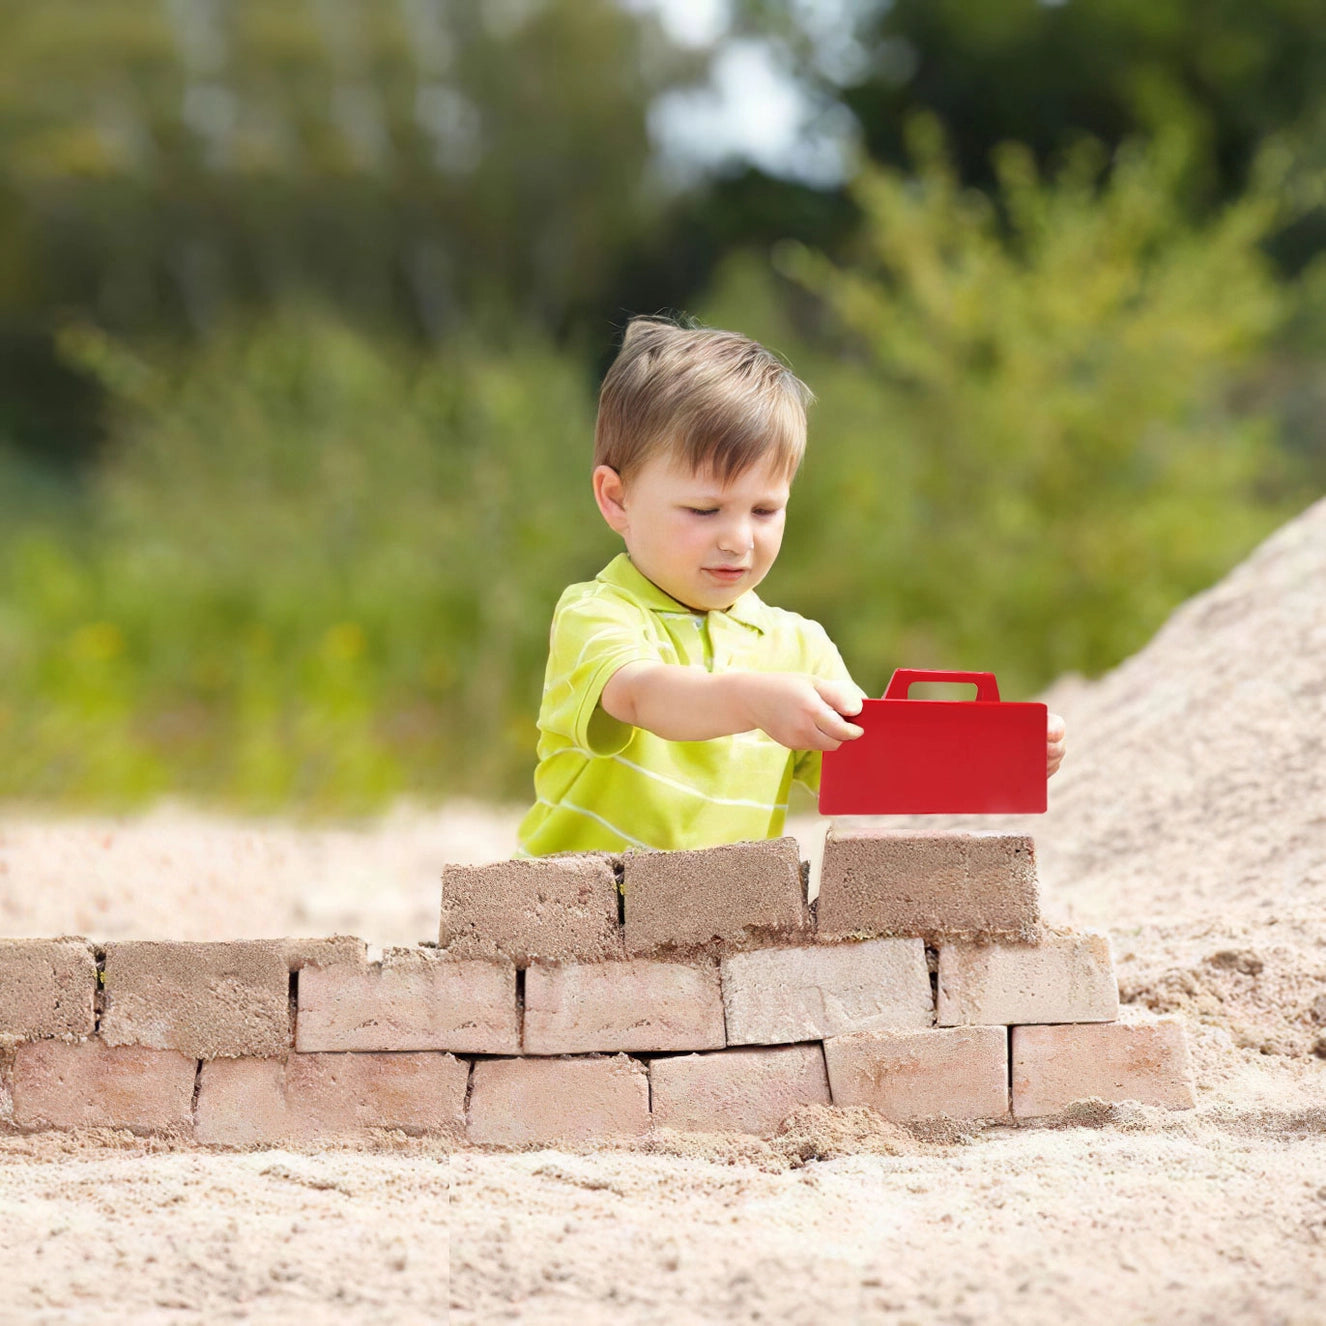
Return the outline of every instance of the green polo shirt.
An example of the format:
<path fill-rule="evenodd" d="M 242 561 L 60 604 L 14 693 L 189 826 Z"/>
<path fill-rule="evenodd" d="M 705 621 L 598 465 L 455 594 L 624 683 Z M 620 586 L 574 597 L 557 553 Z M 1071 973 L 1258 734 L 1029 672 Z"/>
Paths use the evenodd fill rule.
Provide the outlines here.
<path fill-rule="evenodd" d="M 682 849 L 781 836 L 792 780 L 818 791 L 821 752 L 793 752 L 758 730 L 702 741 L 674 742 L 612 718 L 598 703 L 607 681 L 623 665 L 637 661 L 700 667 L 712 673 L 736 670 L 798 672 L 835 680 L 852 680 L 838 652 L 819 623 L 764 603 L 752 590 L 741 595 L 727 611 L 697 612 L 676 601 L 647 579 L 623 552 L 590 582 L 568 586 L 555 607 L 539 721 L 538 763 L 534 777 L 537 800 L 519 825 L 517 856 L 541 856 L 570 850 Z"/>

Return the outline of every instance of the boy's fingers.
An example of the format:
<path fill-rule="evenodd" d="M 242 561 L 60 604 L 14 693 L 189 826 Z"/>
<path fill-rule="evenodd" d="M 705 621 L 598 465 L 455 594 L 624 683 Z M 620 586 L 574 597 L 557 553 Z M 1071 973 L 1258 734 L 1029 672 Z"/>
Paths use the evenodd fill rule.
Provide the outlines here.
<path fill-rule="evenodd" d="M 816 719 L 816 726 L 822 734 L 839 742 L 854 739 L 863 734 L 863 728 L 844 720 L 837 711 L 824 707 Z"/>
<path fill-rule="evenodd" d="M 863 705 L 863 694 L 853 683 L 815 679 L 815 685 L 820 695 L 840 714 L 855 715 L 861 712 Z"/>

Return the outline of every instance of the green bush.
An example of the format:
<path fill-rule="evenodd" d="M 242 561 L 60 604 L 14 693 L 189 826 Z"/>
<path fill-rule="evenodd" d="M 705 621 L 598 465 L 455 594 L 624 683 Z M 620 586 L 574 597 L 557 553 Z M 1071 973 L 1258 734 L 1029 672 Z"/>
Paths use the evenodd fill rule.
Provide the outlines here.
<path fill-rule="evenodd" d="M 101 378 L 117 400 L 117 441 L 89 497 L 86 522 L 30 522 L 10 535 L 0 555 L 0 705 L 0 793 L 99 802 L 133 800 L 168 790 L 260 807 L 294 804 L 314 809 L 362 809 L 400 793 L 525 791 L 551 610 L 565 583 L 592 575 L 613 550 L 608 532 L 594 527 L 587 480 L 593 401 L 576 359 L 531 343 L 498 355 L 455 344 L 427 358 L 312 316 L 289 315 L 218 335 L 194 353 L 134 352 L 86 328 L 66 335 L 66 352 Z"/>
<path fill-rule="evenodd" d="M 995 197 L 959 186 L 935 123 L 913 122 L 914 175 L 867 166 L 854 188 L 865 219 L 857 253 L 841 265 L 789 242 L 775 251 L 776 264 L 801 292 L 796 323 L 758 258 L 734 264 L 706 314 L 717 322 L 735 321 L 784 350 L 818 393 L 805 467 L 794 491 L 783 560 L 768 581 L 771 597 L 823 617 L 861 683 L 877 694 L 895 665 L 995 670 L 1009 695 L 1027 695 L 1069 669 L 1096 675 L 1140 647 L 1178 603 L 1220 577 L 1264 535 L 1315 497 L 1308 470 L 1279 445 L 1273 403 L 1255 389 L 1298 291 L 1278 281 L 1259 247 L 1282 214 L 1274 157 L 1264 161 L 1258 186 L 1209 223 L 1194 223 L 1183 208 L 1186 156 L 1180 141 L 1130 145 L 1108 164 L 1097 145 L 1084 141 L 1053 180 L 1039 179 L 1026 151 L 1008 144 L 995 159 L 1000 187 Z"/>
<path fill-rule="evenodd" d="M 595 513 L 589 487 L 594 391 L 577 352 L 518 337 L 502 350 L 453 339 L 431 354 L 303 310 L 230 327 L 189 348 L 119 343 L 86 326 L 65 333 L 64 355 L 103 383 L 112 403 L 111 446 L 82 492 L 61 492 L 0 452 L 0 796 L 121 805 L 169 792 L 261 810 L 364 811 L 402 794 L 528 797 L 550 611 L 566 583 L 590 578 L 620 546 Z M 995 197 L 960 188 L 933 130 L 919 126 L 915 176 L 866 169 L 856 188 L 866 221 L 857 255 L 842 265 L 790 244 L 777 250 L 780 278 L 756 255 L 730 263 L 703 316 L 782 348 L 817 393 L 810 450 L 793 492 L 784 551 L 762 593 L 826 623 L 860 682 L 877 694 L 895 665 L 995 670 L 1010 699 L 1028 694 L 1068 669 L 1095 675 L 1141 645 L 1176 604 L 1212 581 L 1313 496 L 1301 457 L 1280 444 L 1265 386 L 1274 339 L 1287 318 L 1320 317 L 1322 273 L 1303 278 L 1311 299 L 1276 281 L 1258 247 L 1278 212 L 1273 178 L 1206 224 L 1184 214 L 1182 153 L 1165 144 L 1127 149 L 1109 169 L 1088 144 L 1052 180 L 1037 179 L 1021 150 L 1003 151 Z"/>

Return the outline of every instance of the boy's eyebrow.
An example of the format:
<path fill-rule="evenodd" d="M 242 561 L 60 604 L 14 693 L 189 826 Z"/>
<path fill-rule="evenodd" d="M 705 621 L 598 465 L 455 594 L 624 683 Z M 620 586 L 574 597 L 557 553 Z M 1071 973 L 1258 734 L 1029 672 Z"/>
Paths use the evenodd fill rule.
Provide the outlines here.
<path fill-rule="evenodd" d="M 704 493 L 687 500 L 715 505 L 722 505 L 724 500 L 720 494 Z M 783 499 L 778 495 L 768 495 L 755 498 L 756 503 L 767 504 L 779 504 Z"/>

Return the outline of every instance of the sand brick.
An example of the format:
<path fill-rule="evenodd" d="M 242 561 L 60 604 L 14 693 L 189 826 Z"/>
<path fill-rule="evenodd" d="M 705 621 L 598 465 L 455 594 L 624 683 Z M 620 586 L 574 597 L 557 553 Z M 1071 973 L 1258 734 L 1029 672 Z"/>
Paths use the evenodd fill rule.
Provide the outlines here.
<path fill-rule="evenodd" d="M 654 1125 L 681 1131 L 750 1133 L 771 1136 L 789 1113 L 803 1105 L 830 1103 L 830 1092 L 821 1045 L 817 1043 L 769 1048 L 738 1049 L 652 1060 L 650 1068 Z"/>
<path fill-rule="evenodd" d="M 624 858 L 625 936 L 627 952 L 634 956 L 669 947 L 684 949 L 723 943 L 739 945 L 757 942 L 761 936 L 803 932 L 809 927 L 797 840 L 791 836 L 777 839 L 682 851 L 629 851 Z"/>
<path fill-rule="evenodd" d="M 216 1060 L 203 1065 L 197 1108 L 196 1138 L 202 1142 L 229 1146 L 264 1145 L 362 1135 L 374 1128 L 398 1129 L 413 1133 L 462 1130 L 469 1063 L 440 1052 L 413 1052 L 384 1054 L 292 1054 L 286 1059 Z"/>
<path fill-rule="evenodd" d="M 324 938 L 287 938 L 279 941 L 289 972 L 302 971 L 305 967 L 344 965 L 363 967 L 367 961 L 367 946 L 365 941 L 357 937 L 336 935 Z"/>
<path fill-rule="evenodd" d="M 289 1038 L 288 970 L 279 941 L 187 942 L 133 941 L 107 944 L 104 977 L 105 1008 L 99 1030 L 107 1046 L 139 1045 L 150 1048 L 175 1050 L 193 1059 L 248 1056 L 265 1057 L 285 1052 Z"/>
<path fill-rule="evenodd" d="M 1118 1017 L 1118 989 L 1108 939 L 1100 932 L 1076 934 L 1046 933 L 1037 945 L 985 944 L 943 944 L 939 946 L 937 1020 L 940 1025 L 973 1025 L 1098 1022 L 1111 1021 Z"/>
<path fill-rule="evenodd" d="M 94 997 L 97 986 L 96 960 L 91 946 L 81 938 L 52 939 L 0 939 L 0 1045 L 49 1037 L 74 1037 L 91 1035 L 95 1027 Z"/>
<path fill-rule="evenodd" d="M 468 1136 L 473 1142 L 506 1146 L 544 1145 L 560 1142 L 580 1142 L 607 1136 L 634 1136 L 645 1132 L 649 1125 L 649 1083 L 645 1066 L 620 1054 L 612 1057 L 495 1059 L 474 1062 L 468 1120 Z"/>
<path fill-rule="evenodd" d="M 716 962 L 685 963 L 637 959 L 593 964 L 561 965 L 533 964 L 526 973 L 523 1045 L 526 1054 L 545 1055 L 607 1051 L 661 1052 L 721 1048 L 725 1043 L 723 1004 Z"/>
<path fill-rule="evenodd" d="M 448 1054 L 433 1052 L 406 1053 L 294 1054 L 287 1060 L 285 1075 L 286 1108 L 295 1136 L 305 1138 L 350 1135 L 372 1128 L 400 1129 L 412 1133 L 463 1129 L 469 1064 Z"/>
<path fill-rule="evenodd" d="M 235 1146 L 276 1143 L 292 1139 L 285 1098 L 285 1062 L 281 1059 L 240 1058 L 205 1061 L 202 1067 L 196 1110 L 195 1137 L 201 1143 Z"/>
<path fill-rule="evenodd" d="M 12 1130 L 14 1126 L 13 1115 L 12 1080 L 13 1066 L 13 1051 L 0 1048 L 0 1136 Z"/>
<path fill-rule="evenodd" d="M 990 937 L 1034 942 L 1039 936 L 1040 904 L 1032 838 L 1022 835 L 936 832 L 926 833 L 871 827 L 834 827 L 826 835 L 817 908 L 818 931 L 828 938 L 903 935 L 976 939 Z"/>
<path fill-rule="evenodd" d="M 1014 1115 L 1029 1119 L 1058 1112 L 1078 1100 L 1095 1098 L 1110 1102 L 1133 1101 L 1177 1110 L 1195 1106 L 1195 1088 L 1185 1028 L 1178 1018 L 1165 1017 L 1113 1023 L 1013 1027 L 1012 1035 L 1012 1082 Z"/>
<path fill-rule="evenodd" d="M 177 1130 L 191 1127 L 196 1062 L 175 1051 L 133 1046 L 109 1047 L 97 1040 L 73 1044 L 51 1039 L 19 1045 L 14 1053 L 12 1086 L 14 1121 L 18 1127 L 113 1127 L 144 1131 Z"/>
<path fill-rule="evenodd" d="M 821 1039 L 854 1031 L 892 1027 L 930 1027 L 933 1023 L 932 993 L 922 939 L 889 938 L 855 943 L 756 950 L 727 956 L 722 960 L 722 983 L 728 1045 L 778 1044 Z"/>
<path fill-rule="evenodd" d="M 506 957 L 522 967 L 537 959 L 560 961 L 598 961 L 622 955 L 614 856 L 604 853 L 585 853 L 503 861 L 483 866 L 447 865 L 443 872 L 439 942 L 455 956 L 477 958 Z"/>
<path fill-rule="evenodd" d="M 519 1013 L 516 1000 L 516 969 L 510 961 L 460 960 L 435 949 L 387 949 L 381 962 L 360 968 L 349 964 L 304 969 L 299 976 L 295 1047 L 301 1052 L 444 1050 L 484 1054 L 519 1053 L 520 1042 Z"/>
<path fill-rule="evenodd" d="M 963 1027 L 925 1030 L 856 1033 L 826 1040 L 824 1046 L 834 1105 L 869 1106 L 890 1120 L 898 1121 L 942 1115 L 962 1119 L 999 1119 L 1009 1115 L 1007 1030 L 1002 1027 Z"/>

